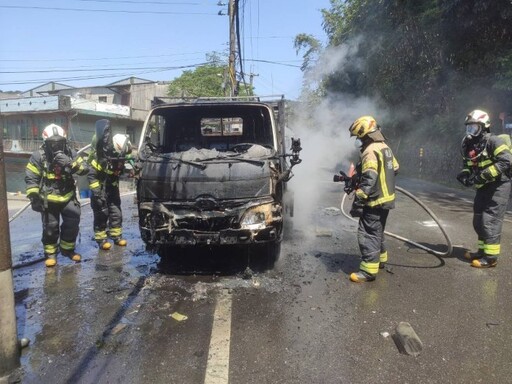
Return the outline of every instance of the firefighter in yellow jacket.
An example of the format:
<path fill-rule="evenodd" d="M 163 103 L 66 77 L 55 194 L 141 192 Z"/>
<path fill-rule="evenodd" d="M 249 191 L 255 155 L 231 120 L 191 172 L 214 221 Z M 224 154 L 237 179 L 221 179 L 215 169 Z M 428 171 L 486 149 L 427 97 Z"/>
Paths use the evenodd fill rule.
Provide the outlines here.
<path fill-rule="evenodd" d="M 76 262 L 81 261 L 81 255 L 75 251 L 75 242 L 78 234 L 81 210 L 76 195 L 75 181 L 72 174 L 84 175 L 89 170 L 81 157 L 77 157 L 77 153 L 68 146 L 65 129 L 55 124 L 51 124 L 44 128 L 42 135 L 43 145 L 31 155 L 25 171 L 26 192 L 31 204 L 32 209 L 37 212 L 41 212 L 43 233 L 42 240 L 47 267 L 52 267 L 56 265 L 58 252 Z"/>
<path fill-rule="evenodd" d="M 468 114 L 465 120 L 466 134 L 462 142 L 463 169 L 457 176 L 458 181 L 468 187 L 472 186 L 476 187 L 473 209 L 473 226 L 478 238 L 478 252 L 474 257 L 470 254 L 466 257 L 472 259 L 472 266 L 478 268 L 487 268 L 496 266 L 501 249 L 500 244 L 503 220 L 508 204 L 511 188 L 511 177 L 512 155 L 509 146 L 503 138 L 490 133 L 490 119 L 488 114 L 481 110 L 474 110 Z"/>
<path fill-rule="evenodd" d="M 394 156 L 392 151 L 385 142 L 385 139 L 375 119 L 370 116 L 361 116 L 349 127 L 350 135 L 356 137 L 356 143 L 361 153 L 361 161 L 356 167 L 357 179 L 354 202 L 350 214 L 354 217 L 359 217 L 358 232 L 358 241 L 362 259 L 358 272 L 350 274 L 350 280 L 354 282 L 367 282 L 375 280 L 379 268 L 383 268 L 388 258 L 384 240 L 384 233 L 389 210 L 395 207 L 395 176 L 399 168 L 398 163 Z"/>
<path fill-rule="evenodd" d="M 93 215 L 94 238 L 101 250 L 108 250 L 113 246 L 107 239 L 111 238 L 114 244 L 120 246 L 127 246 L 127 241 L 122 236 L 122 215 L 119 185 L 119 179 L 124 170 L 125 161 L 132 161 L 130 157 L 131 151 L 131 143 L 126 135 L 118 134 L 113 135 L 110 120 L 102 119 L 96 122 L 92 146 L 92 151 L 88 159 L 90 170 L 88 177 L 89 187 L 92 193 L 91 204 Z"/>

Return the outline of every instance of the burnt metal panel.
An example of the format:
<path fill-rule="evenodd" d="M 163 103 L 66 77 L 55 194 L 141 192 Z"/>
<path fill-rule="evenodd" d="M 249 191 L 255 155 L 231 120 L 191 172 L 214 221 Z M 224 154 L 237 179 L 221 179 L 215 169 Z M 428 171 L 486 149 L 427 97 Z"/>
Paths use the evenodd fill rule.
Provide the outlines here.
<path fill-rule="evenodd" d="M 269 196 L 272 192 L 271 171 L 267 162 L 262 166 L 247 163 L 235 162 L 208 163 L 204 170 L 194 166 L 175 162 L 148 162 L 144 164 L 139 181 L 139 186 L 138 190 L 139 198 L 143 201 L 151 200 L 156 201 L 187 201 L 194 200 L 201 196 L 208 196 L 216 200 L 259 197 L 264 196 Z"/>

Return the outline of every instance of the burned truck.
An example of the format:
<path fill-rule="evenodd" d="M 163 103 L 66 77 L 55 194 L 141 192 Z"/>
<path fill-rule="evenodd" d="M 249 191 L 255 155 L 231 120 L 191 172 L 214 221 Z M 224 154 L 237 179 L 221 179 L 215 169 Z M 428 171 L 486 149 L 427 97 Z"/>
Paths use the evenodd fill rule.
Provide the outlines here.
<path fill-rule="evenodd" d="M 163 258 L 172 257 L 176 248 L 232 246 L 250 250 L 270 269 L 278 257 L 282 238 L 285 213 L 293 213 L 293 200 L 285 185 L 292 175 L 291 168 L 300 162 L 300 140 L 286 136 L 285 111 L 285 99 L 267 102 L 244 98 L 177 100 L 156 98 L 144 125 L 138 150 L 138 166 L 140 170 L 137 183 L 137 199 L 141 237 L 148 249 L 155 251 Z"/>

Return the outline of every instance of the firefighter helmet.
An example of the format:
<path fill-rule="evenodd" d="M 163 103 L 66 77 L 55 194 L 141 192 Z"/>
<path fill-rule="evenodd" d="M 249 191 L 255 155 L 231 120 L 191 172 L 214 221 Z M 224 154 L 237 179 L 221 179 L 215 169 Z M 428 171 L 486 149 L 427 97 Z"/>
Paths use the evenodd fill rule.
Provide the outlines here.
<path fill-rule="evenodd" d="M 364 137 L 370 133 L 375 132 L 378 128 L 376 120 L 371 116 L 362 116 L 353 122 L 351 126 L 349 127 L 349 131 L 351 136 L 355 136 L 360 139 Z"/>
<path fill-rule="evenodd" d="M 127 154 L 131 149 L 131 144 L 127 135 L 121 134 L 115 134 L 112 139 L 113 148 L 116 154 L 121 156 Z"/>
<path fill-rule="evenodd" d="M 50 124 L 43 129 L 42 136 L 43 140 L 45 141 L 49 138 L 55 136 L 60 136 L 64 138 L 67 136 L 65 130 L 61 127 L 55 124 Z"/>
<path fill-rule="evenodd" d="M 66 133 L 63 128 L 55 124 L 50 124 L 44 128 L 42 135 L 44 143 L 44 147 L 48 154 L 52 156 L 58 152 L 64 152 L 66 149 L 66 144 L 67 142 L 66 137 Z"/>
<path fill-rule="evenodd" d="M 467 115 L 465 120 L 466 132 L 468 136 L 476 137 L 480 135 L 484 131 L 488 132 L 491 124 L 489 115 L 485 111 L 479 110 L 473 110 Z"/>

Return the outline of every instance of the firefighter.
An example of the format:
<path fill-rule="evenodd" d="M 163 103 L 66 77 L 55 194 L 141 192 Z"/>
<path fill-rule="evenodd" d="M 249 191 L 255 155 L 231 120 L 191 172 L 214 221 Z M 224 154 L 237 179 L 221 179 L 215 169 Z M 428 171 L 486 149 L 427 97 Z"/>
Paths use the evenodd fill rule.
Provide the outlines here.
<path fill-rule="evenodd" d="M 31 155 L 25 171 L 26 193 L 30 201 L 33 210 L 41 213 L 42 221 L 42 240 L 44 252 L 46 258 L 45 263 L 47 267 L 54 267 L 57 263 L 57 256 L 58 252 L 76 262 L 81 262 L 81 255 L 75 251 L 75 243 L 78 234 L 81 210 L 76 194 L 75 181 L 72 174 L 85 175 L 88 170 L 86 163 L 68 144 L 65 129 L 55 124 L 51 124 L 44 128 L 42 135 L 43 145 Z"/>
<path fill-rule="evenodd" d="M 370 116 L 363 116 L 355 120 L 349 129 L 350 135 L 356 137 L 356 144 L 361 154 L 361 161 L 356 165 L 357 178 L 354 201 L 350 214 L 354 217 L 359 217 L 358 230 L 358 242 L 362 258 L 358 271 L 350 274 L 350 280 L 354 282 L 367 282 L 375 280 L 379 268 L 384 268 L 388 258 L 384 240 L 384 233 L 389 210 L 395 207 L 395 176 L 399 169 L 399 165 L 391 150 L 385 142 L 385 138 L 382 133 L 379 126 L 374 118 Z"/>
<path fill-rule="evenodd" d="M 113 244 L 108 241 L 109 237 L 116 246 L 127 246 L 127 241 L 122 236 L 122 215 L 119 185 L 119 179 L 125 168 L 125 161 L 132 161 L 130 157 L 131 151 L 131 144 L 127 136 L 123 134 L 112 134 L 110 121 L 106 119 L 96 121 L 95 132 L 92 142 L 92 150 L 88 159 L 90 170 L 88 177 L 89 187 L 92 193 L 91 202 L 93 213 L 94 239 L 101 250 L 110 250 Z"/>
<path fill-rule="evenodd" d="M 474 110 L 467 115 L 465 120 L 466 134 L 462 141 L 461 150 L 463 158 L 463 169 L 457 176 L 457 180 L 465 186 L 469 187 L 473 186 L 476 190 L 473 207 L 473 227 L 478 237 L 478 253 L 472 255 L 468 252 L 465 257 L 472 261 L 471 266 L 478 268 L 496 267 L 500 250 L 500 242 L 503 220 L 508 203 L 511 187 L 511 176 L 512 154 L 509 146 L 502 137 L 490 134 L 490 116 L 482 110 Z"/>

